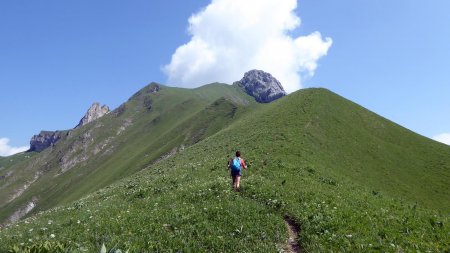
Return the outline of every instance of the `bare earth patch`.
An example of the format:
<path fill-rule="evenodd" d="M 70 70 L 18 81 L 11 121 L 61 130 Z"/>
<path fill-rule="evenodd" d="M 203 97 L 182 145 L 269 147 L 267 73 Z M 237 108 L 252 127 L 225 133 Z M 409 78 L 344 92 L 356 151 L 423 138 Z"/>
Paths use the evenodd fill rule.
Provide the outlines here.
<path fill-rule="evenodd" d="M 284 251 L 290 253 L 297 253 L 304 252 L 301 247 L 301 246 L 298 242 L 298 234 L 300 231 L 300 226 L 295 220 L 288 216 L 285 216 L 284 219 L 286 226 L 288 230 L 288 235 L 289 235 L 288 239 L 284 248 Z"/>

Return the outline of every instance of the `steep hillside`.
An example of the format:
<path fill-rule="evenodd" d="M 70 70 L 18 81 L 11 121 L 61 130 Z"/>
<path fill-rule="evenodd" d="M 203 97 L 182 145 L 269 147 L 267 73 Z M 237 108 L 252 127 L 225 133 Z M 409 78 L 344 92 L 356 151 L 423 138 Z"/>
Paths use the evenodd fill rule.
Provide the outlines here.
<path fill-rule="evenodd" d="M 5 200 L 0 205 L 0 221 L 7 222 L 14 221 L 29 213 L 45 210 L 54 206 L 76 200 L 88 193 L 104 187 L 117 180 L 134 173 L 162 158 L 170 156 L 190 145 L 212 134 L 228 124 L 238 115 L 240 109 L 255 103 L 252 99 L 236 87 L 223 84 L 213 84 L 192 90 L 167 87 L 156 84 L 152 84 L 135 93 L 128 101 L 112 112 L 93 122 L 64 133 L 59 141 L 52 147 L 46 149 L 28 161 L 11 167 L 11 173 L 4 175 L 4 179 L 0 183 L 0 198 Z"/>
<path fill-rule="evenodd" d="M 22 152 L 24 153 L 20 153 L 6 157 L 0 157 L 0 194 L 5 191 L 6 188 L 10 187 L 9 184 L 10 180 L 9 179 L 11 175 L 16 174 L 14 170 L 15 167 L 20 166 L 21 166 L 32 158 L 37 153 L 33 152 Z M 6 201 L 1 201 L 0 203 L 0 207 L 4 205 Z M 20 177 L 23 175 L 18 175 Z"/>
<path fill-rule="evenodd" d="M 381 193 L 410 200 L 424 206 L 450 212 L 450 200 L 448 196 L 450 189 L 450 148 L 406 129 L 326 90 L 320 89 L 313 89 L 298 93 L 281 103 L 274 104 L 272 110 L 283 116 L 277 117 L 275 122 L 270 113 L 266 113 L 264 117 L 260 119 L 260 124 L 264 125 L 262 132 L 272 144 L 271 149 L 262 152 L 274 152 L 283 160 L 298 160 L 305 164 L 312 164 L 319 171 L 328 175 L 354 182 Z M 245 130 L 245 122 L 241 130 L 255 132 L 253 127 Z"/>
<path fill-rule="evenodd" d="M 197 120 L 183 120 L 174 133 L 188 132 L 193 145 L 172 156 L 152 164 L 143 164 L 138 152 L 125 152 L 115 159 L 131 159 L 130 166 L 147 166 L 132 176 L 67 205 L 55 208 L 22 221 L 16 225 L 0 230 L 1 250 L 38 247 L 62 248 L 76 250 L 98 251 L 104 242 L 108 248 L 136 251 L 257 252 L 279 252 L 286 248 L 288 234 L 284 219 L 300 226 L 299 243 L 306 252 L 446 252 L 450 250 L 450 229 L 449 225 L 450 148 L 420 136 L 324 89 L 307 89 L 296 92 L 269 104 L 259 104 L 244 110 L 225 99 L 220 99 L 194 114 Z M 232 193 L 225 163 L 237 148 L 241 151 L 249 166 L 243 177 L 241 193 Z M 195 129 L 210 121 L 210 136 L 199 140 L 193 137 L 190 127 Z M 225 120 L 237 108 L 235 120 Z M 177 137 L 168 132 L 166 142 Z M 198 120 L 210 117 L 215 120 Z"/>
<path fill-rule="evenodd" d="M 6 157 L 0 157 L 0 199 L 3 199 L 0 202 L 0 208 L 6 204 L 7 198 L 5 193 L 11 188 L 15 188 L 17 184 L 13 186 L 13 183 L 20 181 L 25 185 L 24 179 L 30 177 L 25 173 L 19 173 L 15 168 L 22 167 L 30 161 L 38 153 L 34 152 L 23 152 L 17 154 Z M 17 190 L 19 191 L 12 193 L 16 195 L 21 193 L 20 189 Z M 12 176 L 16 179 L 11 180 Z"/>

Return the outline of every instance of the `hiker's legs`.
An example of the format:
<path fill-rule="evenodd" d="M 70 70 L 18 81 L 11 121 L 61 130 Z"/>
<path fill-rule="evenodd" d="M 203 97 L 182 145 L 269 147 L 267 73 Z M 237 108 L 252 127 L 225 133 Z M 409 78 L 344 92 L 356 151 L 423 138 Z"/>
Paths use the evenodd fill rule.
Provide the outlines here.
<path fill-rule="evenodd" d="M 239 191 L 240 189 L 240 180 L 241 176 L 236 176 L 235 190 Z"/>
<path fill-rule="evenodd" d="M 236 187 L 236 175 L 231 175 L 232 179 L 232 186 L 234 190 Z"/>

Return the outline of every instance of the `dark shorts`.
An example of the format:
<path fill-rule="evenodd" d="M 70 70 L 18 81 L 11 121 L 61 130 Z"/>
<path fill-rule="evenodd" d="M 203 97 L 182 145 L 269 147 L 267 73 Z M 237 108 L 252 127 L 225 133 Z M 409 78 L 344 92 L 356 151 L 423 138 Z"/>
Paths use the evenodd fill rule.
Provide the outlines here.
<path fill-rule="evenodd" d="M 235 177 L 236 176 L 242 176 L 241 170 L 231 170 L 231 176 Z"/>

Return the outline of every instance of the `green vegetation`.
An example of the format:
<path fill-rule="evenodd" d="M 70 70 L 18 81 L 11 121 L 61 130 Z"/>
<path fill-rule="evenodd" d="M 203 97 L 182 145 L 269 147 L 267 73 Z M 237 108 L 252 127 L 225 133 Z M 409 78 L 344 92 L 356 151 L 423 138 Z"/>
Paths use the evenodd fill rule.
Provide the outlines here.
<path fill-rule="evenodd" d="M 27 172 L 19 173 L 15 168 L 21 167 L 25 167 L 28 162 L 33 161 L 33 157 L 38 154 L 35 152 L 23 152 L 17 154 L 6 157 L 0 157 L 0 199 L 3 201 L 0 201 L 0 210 L 6 203 L 9 197 L 9 194 L 5 194 L 8 188 L 12 188 L 16 189 L 18 184 L 25 184 L 27 179 L 30 177 L 27 174 Z M 15 178 L 15 184 L 9 179 L 13 177 Z"/>
<path fill-rule="evenodd" d="M 446 252 L 450 250 L 450 198 L 450 148 L 420 136 L 372 113 L 324 89 L 310 89 L 302 90 L 269 104 L 245 104 L 245 98 L 232 86 L 210 85 L 200 91 L 215 98 L 196 107 L 200 109 L 170 116 L 186 106 L 168 108 L 170 104 L 191 92 L 200 97 L 198 90 L 165 89 L 168 94 L 159 100 L 152 96 L 152 111 L 146 120 L 136 122 L 122 143 L 126 148 L 115 151 L 114 155 L 97 164 L 110 168 L 111 173 L 89 174 L 104 188 L 77 200 L 77 196 L 96 188 L 91 186 L 70 197 L 61 197 L 60 203 L 64 203 L 0 230 L 0 251 L 42 248 L 45 244 L 77 252 L 99 252 L 104 243 L 108 249 L 135 252 L 145 251 L 154 252 L 282 252 L 287 238 L 287 231 L 282 217 L 289 217 L 301 225 L 299 243 L 308 252 Z M 240 149 L 250 168 L 244 172 L 241 193 L 232 192 L 226 169 L 226 160 L 236 149 Z M 188 147 L 165 159 L 149 162 L 183 144 Z M 126 105 L 124 115 L 128 114 L 134 103 L 139 104 L 141 94 L 136 94 Z M 110 185 L 107 183 L 125 176 L 120 166 L 128 167 L 134 174 Z M 157 129 L 164 122 L 155 140 L 142 129 Z M 107 126 L 114 123 L 112 114 L 101 121 Z M 223 100 L 217 96 L 225 91 L 232 95 Z M 64 173 L 76 178 L 76 168 Z M 196 106 L 197 100 L 189 100 L 189 105 Z M 151 157 L 145 160 L 144 149 Z M 216 86 L 223 90 L 215 93 Z M 180 95 L 169 102 L 171 96 Z M 165 106 L 157 107 L 164 100 Z"/>
<path fill-rule="evenodd" d="M 23 152 L 11 156 L 3 157 L 0 156 L 0 171 L 3 170 L 7 169 L 13 166 L 14 165 L 21 163 L 28 160 L 28 159 L 32 157 L 37 153 L 33 152 Z"/>
<path fill-rule="evenodd" d="M 40 153 L 36 158 L 10 167 L 11 174 L 0 182 L 0 199 L 7 199 L 0 203 L 0 224 L 5 221 L 18 209 L 24 209 L 32 199 L 37 200 L 36 206 L 30 214 L 41 211 L 76 200 L 87 194 L 99 189 L 136 172 L 155 162 L 162 156 L 173 154 L 184 148 L 209 136 L 228 124 L 240 115 L 240 107 L 245 104 L 251 107 L 254 102 L 236 87 L 230 87 L 225 84 L 212 84 L 193 90 L 164 87 L 157 93 L 150 92 L 157 84 L 152 83 L 136 93 L 125 103 L 113 112 L 90 124 L 72 131 L 62 138 L 53 148 L 49 148 Z M 0 176 L 7 174 L 0 171 Z M 11 200 L 11 195 L 16 197 Z"/>

